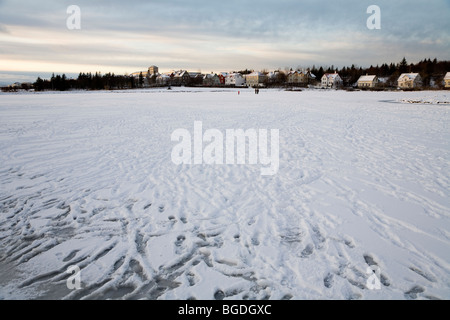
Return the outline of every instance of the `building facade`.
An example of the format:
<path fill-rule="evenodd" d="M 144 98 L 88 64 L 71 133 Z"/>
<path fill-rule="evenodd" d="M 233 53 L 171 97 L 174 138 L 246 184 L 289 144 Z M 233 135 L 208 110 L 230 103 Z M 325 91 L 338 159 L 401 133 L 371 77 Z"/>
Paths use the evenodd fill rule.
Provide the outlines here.
<path fill-rule="evenodd" d="M 184 70 L 179 70 L 181 71 L 176 71 L 172 72 L 171 77 L 171 85 L 178 86 L 183 86 L 190 85 L 191 79 L 191 78 L 188 72 Z"/>
<path fill-rule="evenodd" d="M 450 72 L 447 72 L 446 76 L 444 78 L 444 82 L 445 88 L 450 88 Z"/>
<path fill-rule="evenodd" d="M 171 77 L 169 75 L 163 74 L 159 74 L 156 78 L 156 84 L 160 86 L 164 86 L 169 85 Z"/>
<path fill-rule="evenodd" d="M 206 86 L 211 87 L 220 86 L 221 83 L 220 80 L 219 76 L 216 74 L 207 74 L 203 76 L 203 85 Z"/>
<path fill-rule="evenodd" d="M 361 76 L 358 81 L 357 84 L 358 88 L 376 88 L 379 82 L 378 77 L 375 75 L 370 75 L 366 74 L 365 76 Z"/>
<path fill-rule="evenodd" d="M 228 73 L 224 72 L 219 73 L 218 75 L 220 82 L 221 85 L 226 85 L 226 78 L 228 75 Z"/>
<path fill-rule="evenodd" d="M 402 89 L 411 89 L 418 88 L 422 86 L 422 80 L 420 74 L 416 73 L 403 73 L 398 79 L 398 87 Z"/>
<path fill-rule="evenodd" d="M 342 86 L 343 85 L 343 81 L 337 72 L 336 72 L 333 74 L 327 73 L 323 75 L 322 79 L 321 80 L 321 87 L 324 88 L 337 88 Z"/>
<path fill-rule="evenodd" d="M 263 86 L 267 78 L 268 77 L 264 74 L 260 72 L 253 72 L 253 73 L 246 75 L 245 80 L 246 78 L 246 84 L 251 87 L 256 87 Z"/>
<path fill-rule="evenodd" d="M 225 79 L 225 85 L 227 86 L 231 86 L 240 87 L 245 86 L 246 82 L 244 77 L 239 73 L 232 73 L 234 74 L 229 74 Z"/>
<path fill-rule="evenodd" d="M 159 74 L 159 68 L 156 66 L 150 66 L 148 69 L 148 73 L 150 76 Z"/>
<path fill-rule="evenodd" d="M 291 85 L 302 85 L 307 84 L 307 76 L 301 71 L 292 71 L 287 74 L 287 83 Z"/>

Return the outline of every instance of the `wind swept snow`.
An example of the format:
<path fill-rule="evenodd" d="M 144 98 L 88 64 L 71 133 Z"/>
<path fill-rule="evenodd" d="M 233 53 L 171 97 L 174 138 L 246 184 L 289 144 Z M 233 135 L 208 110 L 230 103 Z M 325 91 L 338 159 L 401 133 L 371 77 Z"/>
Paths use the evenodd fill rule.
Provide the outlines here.
<path fill-rule="evenodd" d="M 450 299 L 450 110 L 448 104 L 400 103 L 423 100 L 423 92 L 265 91 L 256 96 L 251 90 L 201 90 L 175 89 L 171 91 L 157 90 L 50 94 L 0 94 L 0 298 L 7 299 L 375 299 Z M 280 158 L 278 174 L 261 177 L 259 165 L 175 165 L 171 160 L 172 147 L 171 134 L 178 128 L 193 130 L 195 121 L 202 121 L 204 130 L 213 129 L 280 129 Z M 67 285 L 73 275 L 67 269 L 78 266 L 81 289 L 70 291 Z M 447 92 L 429 93 L 436 101 L 449 101 Z"/>

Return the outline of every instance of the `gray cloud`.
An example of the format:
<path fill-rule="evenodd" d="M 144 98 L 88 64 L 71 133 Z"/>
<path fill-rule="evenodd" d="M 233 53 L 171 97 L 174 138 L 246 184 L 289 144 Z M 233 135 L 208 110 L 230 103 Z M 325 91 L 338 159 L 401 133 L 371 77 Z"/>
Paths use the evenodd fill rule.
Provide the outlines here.
<path fill-rule="evenodd" d="M 293 66 L 311 64 L 348 65 L 353 63 L 363 65 L 396 61 L 405 55 L 411 61 L 435 56 L 441 59 L 450 59 L 450 0 L 427 2 L 420 0 L 376 0 L 280 0 L 276 1 L 260 0 L 248 0 L 212 1 L 199 0 L 183 1 L 179 0 L 157 1 L 122 0 L 102 1 L 27 1 L 3 0 L 0 4 L 0 40 L 2 44 L 0 58 L 14 55 L 23 59 L 39 59 L 64 63 L 135 67 L 139 64 L 157 63 L 164 68 L 176 67 L 184 63 L 186 68 L 237 68 L 248 62 L 252 68 Z M 11 42 L 1 38 L 7 30 L 13 31 L 15 27 L 24 27 L 34 31 L 48 32 L 49 39 L 55 34 L 67 34 L 67 40 L 57 45 L 47 43 L 44 36 L 38 44 Z M 66 9 L 71 3 L 80 6 L 82 14 L 82 30 L 75 38 L 68 33 L 65 23 L 67 18 Z M 382 30 L 368 30 L 366 26 L 367 15 L 366 8 L 374 3 L 381 7 Z M 94 39 L 87 43 L 82 41 L 83 37 Z"/>
<path fill-rule="evenodd" d="M 0 23 L 0 33 L 7 33 L 5 34 L 9 33 L 9 32 L 8 28 L 4 25 Z"/>

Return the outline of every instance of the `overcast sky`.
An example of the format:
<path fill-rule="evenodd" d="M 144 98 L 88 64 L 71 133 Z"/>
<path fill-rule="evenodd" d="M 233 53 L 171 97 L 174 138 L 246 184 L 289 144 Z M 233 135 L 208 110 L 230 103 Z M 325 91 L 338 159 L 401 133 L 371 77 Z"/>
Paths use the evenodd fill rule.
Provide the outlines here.
<path fill-rule="evenodd" d="M 330 66 L 358 65 L 366 66 L 399 61 L 405 56 L 409 62 L 417 62 L 427 57 L 450 61 L 450 0 L 278 0 L 274 1 L 260 0 L 175 0 L 157 1 L 51 0 L 0 0 L 0 81 L 12 75 L 26 76 L 31 74 L 44 73 L 113 72 L 120 74 L 145 70 L 151 65 L 159 65 L 161 72 L 176 69 L 207 72 L 229 71 L 250 68 L 255 70 L 317 65 Z M 69 30 L 66 25 L 68 5 L 78 5 L 81 10 L 81 30 Z M 366 22 L 370 15 L 366 12 L 368 7 L 374 4 L 381 8 L 381 30 L 368 30 Z"/>

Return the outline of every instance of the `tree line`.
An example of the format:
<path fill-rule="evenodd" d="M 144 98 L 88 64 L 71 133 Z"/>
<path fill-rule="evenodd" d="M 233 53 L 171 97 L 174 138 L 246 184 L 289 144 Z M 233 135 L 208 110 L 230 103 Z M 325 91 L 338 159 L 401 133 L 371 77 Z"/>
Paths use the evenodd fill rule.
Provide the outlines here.
<path fill-rule="evenodd" d="M 116 75 L 113 73 L 102 74 L 98 72 L 94 74 L 90 73 L 80 73 L 77 79 L 67 79 L 66 75 L 57 75 L 53 74 L 49 80 L 45 80 L 38 77 L 33 86 L 36 91 L 55 90 L 55 91 L 78 90 L 93 90 L 116 89 L 131 89 L 136 87 L 136 83 L 133 76 Z"/>
<path fill-rule="evenodd" d="M 408 63 L 405 57 L 398 63 L 385 64 L 364 68 L 353 65 L 349 67 L 337 68 L 333 66 L 325 67 L 318 67 L 314 66 L 306 69 L 316 76 L 316 81 L 319 81 L 325 73 L 333 73 L 337 71 L 344 82 L 344 86 L 349 87 L 356 84 L 360 76 L 367 74 L 374 75 L 384 79 L 382 86 L 387 87 L 396 87 L 399 76 L 403 73 L 420 73 L 425 88 L 435 87 L 439 88 L 443 88 L 443 79 L 446 73 L 450 71 L 450 61 L 438 61 L 436 58 L 432 60 L 428 58 L 416 63 Z M 36 81 L 32 86 L 36 91 L 54 90 L 55 91 L 78 90 L 91 90 L 130 89 L 143 87 L 144 82 L 144 78 L 141 73 L 138 78 L 127 75 L 116 75 L 113 73 L 102 74 L 97 72 L 95 74 L 89 73 L 80 73 L 76 79 L 68 79 L 65 74 L 59 75 L 53 74 L 50 79 L 43 79 L 38 77 Z M 283 71 L 279 69 L 275 77 L 267 82 L 266 85 L 271 86 L 282 86 L 286 84 L 287 74 L 294 69 L 287 68 Z M 238 72 L 244 75 L 253 72 L 247 69 Z M 22 85 L 22 89 L 28 89 L 30 88 Z M 155 81 L 150 81 L 150 83 L 155 83 Z"/>

